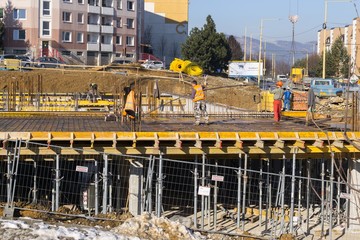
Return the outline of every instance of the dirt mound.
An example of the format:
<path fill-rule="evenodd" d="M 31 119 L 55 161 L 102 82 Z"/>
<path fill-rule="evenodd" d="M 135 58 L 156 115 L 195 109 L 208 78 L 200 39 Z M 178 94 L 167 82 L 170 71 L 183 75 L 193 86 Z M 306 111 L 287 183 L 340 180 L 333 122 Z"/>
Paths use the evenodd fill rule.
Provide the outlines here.
<path fill-rule="evenodd" d="M 31 88 L 34 92 L 38 91 L 50 93 L 72 93 L 79 92 L 84 93 L 88 91 L 90 83 L 97 83 L 100 92 L 114 93 L 121 92 L 124 87 L 135 81 L 139 83 L 143 92 L 145 92 L 149 81 L 158 80 L 160 92 L 181 95 L 190 95 L 191 91 L 190 82 L 195 79 L 202 84 L 206 81 L 204 77 L 191 77 L 183 76 L 180 78 L 178 73 L 167 71 L 152 71 L 133 67 L 131 68 L 125 68 L 111 69 L 108 71 L 72 70 L 52 70 L 44 69 L 25 72 L 6 71 L 2 71 L 0 78 L 0 90 L 16 85 L 17 90 L 21 84 L 26 84 L 26 89 Z M 256 110 L 259 100 L 260 91 L 257 86 L 247 86 L 235 80 L 222 77 L 206 76 L 207 88 L 207 100 L 210 102 L 215 102 L 226 105 L 252 110 Z"/>

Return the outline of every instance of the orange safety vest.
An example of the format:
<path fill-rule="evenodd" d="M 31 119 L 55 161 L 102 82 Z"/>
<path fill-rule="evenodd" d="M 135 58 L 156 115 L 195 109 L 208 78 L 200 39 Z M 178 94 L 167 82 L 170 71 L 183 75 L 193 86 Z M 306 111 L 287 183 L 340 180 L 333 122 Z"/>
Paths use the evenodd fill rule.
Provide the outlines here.
<path fill-rule="evenodd" d="M 196 102 L 201 100 L 205 100 L 205 93 L 204 95 L 203 87 L 200 85 L 196 85 L 193 87 L 195 91 L 196 91 L 195 96 L 193 100 L 193 102 Z"/>
<path fill-rule="evenodd" d="M 125 105 L 124 109 L 127 110 L 131 110 L 135 112 L 135 94 L 133 90 L 131 90 L 127 96 Z"/>

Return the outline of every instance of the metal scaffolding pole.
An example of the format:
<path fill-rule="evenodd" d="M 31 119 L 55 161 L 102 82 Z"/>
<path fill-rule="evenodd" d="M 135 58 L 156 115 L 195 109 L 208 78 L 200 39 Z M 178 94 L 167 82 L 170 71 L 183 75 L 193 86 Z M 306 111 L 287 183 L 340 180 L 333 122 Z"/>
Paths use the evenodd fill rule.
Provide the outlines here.
<path fill-rule="evenodd" d="M 293 221 L 294 211 L 294 199 L 295 185 L 295 181 L 296 161 L 296 148 L 294 148 L 293 158 L 292 165 L 292 172 L 291 189 L 291 199 L 290 216 L 290 233 L 293 234 L 294 234 L 294 225 Z"/>
<path fill-rule="evenodd" d="M 198 157 L 196 154 L 195 157 L 194 174 L 193 172 L 194 176 L 194 215 L 193 219 L 194 223 L 194 227 L 196 230 L 197 226 L 197 194 L 198 176 Z"/>
<path fill-rule="evenodd" d="M 99 211 L 99 206 L 98 208 L 99 200 L 99 186 L 98 182 L 99 184 L 98 175 L 98 162 L 95 158 L 94 162 L 95 170 L 94 178 L 95 190 L 95 215 L 98 215 Z"/>
<path fill-rule="evenodd" d="M 243 183 L 243 197 L 242 202 L 242 230 L 245 231 L 245 214 L 246 210 L 245 208 L 246 194 L 247 180 L 247 168 L 248 156 L 249 155 L 245 154 L 244 165 Z"/>
<path fill-rule="evenodd" d="M 107 154 L 103 154 L 104 165 L 103 170 L 103 191 L 102 208 L 102 213 L 105 214 L 107 213 L 107 207 L 108 189 L 108 158 Z"/>
<path fill-rule="evenodd" d="M 60 173 L 60 154 L 57 154 L 56 157 L 56 161 L 55 178 L 55 210 L 56 212 L 59 208 L 60 192 L 60 180 L 61 182 Z"/>
<path fill-rule="evenodd" d="M 263 173 L 263 163 L 261 159 L 260 160 L 260 168 L 259 185 L 259 228 L 261 227 L 262 223 L 262 191 L 263 179 L 262 181 Z"/>
<path fill-rule="evenodd" d="M 201 195 L 201 229 L 204 230 L 204 218 L 205 202 L 205 196 L 203 195 Z M 205 185 L 205 154 L 203 154 L 202 157 L 202 177 L 201 182 L 203 188 Z"/>
<path fill-rule="evenodd" d="M 238 182 L 237 191 L 237 228 L 240 228 L 240 216 L 241 200 L 241 154 L 239 154 L 239 167 L 237 173 Z"/>
<path fill-rule="evenodd" d="M 329 205 L 330 211 L 330 215 L 329 232 L 329 236 L 330 240 L 332 240 L 332 236 L 333 220 L 332 214 L 333 208 L 333 194 L 334 190 L 333 186 L 334 180 L 334 161 L 335 161 L 334 157 L 334 153 L 332 151 L 331 153 L 331 159 L 330 176 L 330 207 Z"/>
<path fill-rule="evenodd" d="M 324 188 L 325 181 L 324 183 L 325 172 L 324 159 L 322 159 L 321 166 L 321 238 L 325 237 L 324 236 L 324 199 L 325 195 L 324 190 L 325 186 Z"/>
<path fill-rule="evenodd" d="M 283 234 L 284 231 L 283 230 L 285 222 L 285 216 L 284 205 L 285 201 L 284 197 L 285 191 L 285 173 L 286 157 L 287 156 L 283 155 L 283 160 L 282 175 L 281 192 L 281 223 L 280 234 Z"/>
<path fill-rule="evenodd" d="M 158 175 L 158 197 L 157 195 L 158 201 L 157 207 L 156 214 L 157 212 L 157 217 L 161 217 L 162 207 L 162 202 L 163 180 L 162 172 L 163 170 L 163 161 L 162 154 L 161 152 L 159 158 Z"/>
<path fill-rule="evenodd" d="M 266 182 L 267 190 L 266 207 L 266 214 L 265 227 L 265 231 L 269 230 L 268 229 L 268 220 L 269 216 L 270 218 L 272 217 L 271 214 L 272 210 L 271 212 L 271 189 L 270 176 L 269 171 L 270 173 L 269 158 L 266 163 L 267 167 L 267 173 Z M 270 217 L 269 214 L 269 210 L 270 212 Z"/>
<path fill-rule="evenodd" d="M 310 161 L 311 160 L 307 159 L 307 191 L 306 202 L 307 212 L 306 229 L 307 234 L 311 233 L 310 232 L 309 223 L 309 217 L 310 211 L 309 213 L 310 203 L 309 205 L 310 199 L 310 173 L 311 175 L 310 168 Z"/>

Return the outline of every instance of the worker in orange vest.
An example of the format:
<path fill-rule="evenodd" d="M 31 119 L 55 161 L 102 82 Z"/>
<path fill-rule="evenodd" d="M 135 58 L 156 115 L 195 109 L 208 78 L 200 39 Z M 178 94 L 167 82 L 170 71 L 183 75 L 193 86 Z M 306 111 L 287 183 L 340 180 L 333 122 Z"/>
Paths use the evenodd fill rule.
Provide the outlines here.
<path fill-rule="evenodd" d="M 205 122 L 205 124 L 209 125 L 209 119 L 208 114 L 206 108 L 205 95 L 204 90 L 205 86 L 199 85 L 196 80 L 193 80 L 192 83 L 193 90 L 192 91 L 192 97 L 194 104 L 194 111 L 195 121 L 195 125 L 200 125 L 200 122 L 201 114 L 203 114 Z"/>

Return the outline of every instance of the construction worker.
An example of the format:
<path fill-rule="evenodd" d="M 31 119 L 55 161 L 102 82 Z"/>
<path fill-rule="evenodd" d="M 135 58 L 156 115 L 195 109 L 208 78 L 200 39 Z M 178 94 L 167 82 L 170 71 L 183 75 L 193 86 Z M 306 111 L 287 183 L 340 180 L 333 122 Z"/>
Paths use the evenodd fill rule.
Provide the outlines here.
<path fill-rule="evenodd" d="M 192 84 L 193 89 L 192 90 L 192 97 L 194 104 L 194 111 L 195 121 L 195 125 L 200 125 L 200 122 L 201 114 L 203 114 L 205 122 L 205 124 L 209 125 L 209 119 L 208 114 L 206 110 L 205 94 L 204 91 L 205 86 L 199 85 L 196 80 L 193 80 L 191 84 Z"/>
<path fill-rule="evenodd" d="M 289 111 L 290 109 L 291 104 L 291 100 L 292 94 L 290 90 L 290 87 L 289 86 L 285 89 L 284 94 L 284 106 L 283 110 L 285 111 Z"/>
<path fill-rule="evenodd" d="M 128 93 L 126 97 L 126 100 L 124 108 L 125 114 L 129 116 L 130 119 L 135 119 L 136 106 L 135 105 L 135 98 L 134 85 L 131 85 Z"/>
<path fill-rule="evenodd" d="M 308 108 L 306 114 L 306 120 L 305 125 L 308 126 L 309 122 L 309 121 L 314 119 L 313 114 L 313 113 L 315 109 L 315 97 L 316 99 L 314 92 L 312 88 L 311 87 L 308 91 L 307 100 L 307 106 Z"/>
<path fill-rule="evenodd" d="M 274 94 L 273 108 L 274 112 L 274 116 L 275 124 L 279 124 L 280 120 L 281 111 L 282 107 L 282 100 L 284 93 L 284 91 L 282 87 L 283 85 L 282 81 L 278 81 L 276 84 L 276 88 L 272 90 L 271 91 L 272 94 Z"/>

